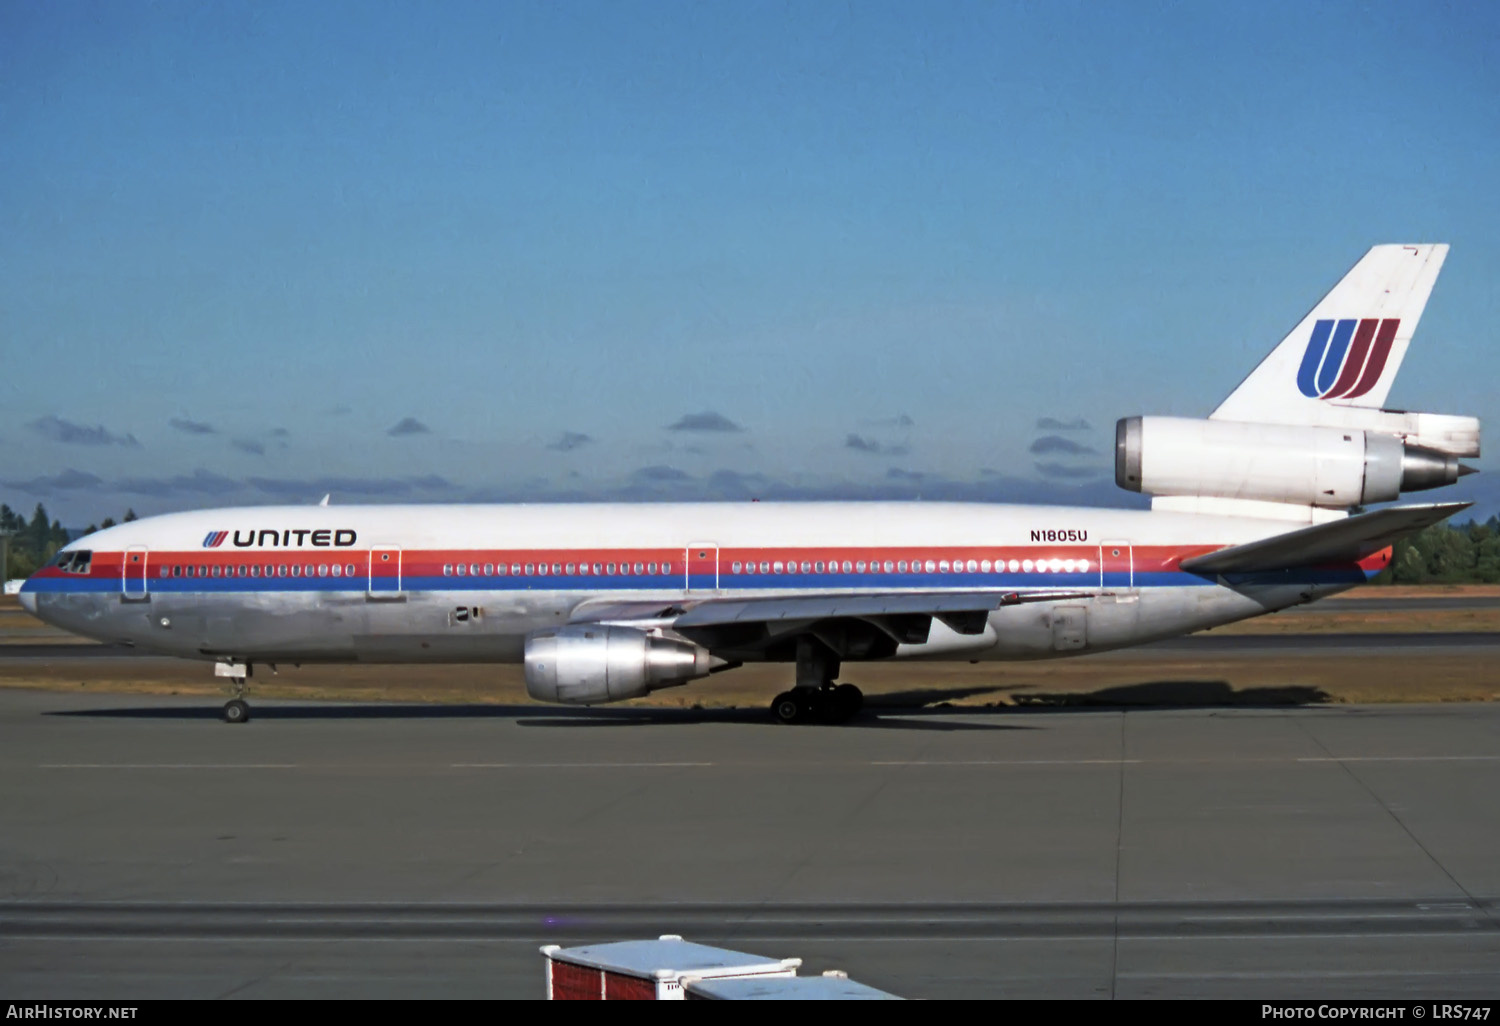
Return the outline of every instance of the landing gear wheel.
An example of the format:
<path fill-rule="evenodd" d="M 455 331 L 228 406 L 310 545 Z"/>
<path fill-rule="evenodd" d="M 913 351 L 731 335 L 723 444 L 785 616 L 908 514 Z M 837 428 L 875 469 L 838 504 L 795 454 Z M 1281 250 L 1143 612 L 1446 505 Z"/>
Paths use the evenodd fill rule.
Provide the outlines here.
<path fill-rule="evenodd" d="M 247 703 L 239 699 L 233 699 L 225 704 L 222 713 L 223 720 L 228 723 L 244 723 L 249 721 L 250 711 Z"/>
<path fill-rule="evenodd" d="M 853 718 L 861 711 L 863 704 L 863 694 L 859 688 L 851 684 L 841 684 L 832 689 L 829 705 L 831 722 L 844 723 Z"/>
<path fill-rule="evenodd" d="M 772 704 L 772 714 L 779 721 L 786 724 L 801 723 L 806 722 L 810 717 L 810 710 L 807 703 L 796 692 L 788 691 L 777 696 Z"/>

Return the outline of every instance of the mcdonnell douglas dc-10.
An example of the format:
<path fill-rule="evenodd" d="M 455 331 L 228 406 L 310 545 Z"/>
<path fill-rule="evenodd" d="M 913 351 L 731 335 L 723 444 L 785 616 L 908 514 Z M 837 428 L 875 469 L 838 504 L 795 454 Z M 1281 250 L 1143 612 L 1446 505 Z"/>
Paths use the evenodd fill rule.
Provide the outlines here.
<path fill-rule="evenodd" d="M 836 683 L 842 662 L 872 660 L 1024 660 L 1101 652 L 1206 629 L 1311 601 L 1361 584 L 1389 564 L 1392 542 L 1464 509 L 1467 503 L 1361 508 L 1457 481 L 1480 450 L 1477 418 L 1382 409 L 1446 255 L 1446 244 L 1373 247 L 1206 420 L 1136 415 L 1117 422 L 1114 471 L 1120 487 L 1152 496 L 1150 510 L 922 502 L 281 506 L 174 513 L 126 523 L 78 539 L 23 585 L 20 601 L 44 621 L 95 640 L 211 662 L 235 691 L 223 718 L 246 722 L 245 688 L 255 663 L 523 663 L 528 693 L 541 701 L 589 705 L 629 699 L 753 662 L 787 663 L 795 669 L 793 686 L 772 701 L 773 716 L 784 722 L 844 722 L 862 706 L 858 688 Z"/>

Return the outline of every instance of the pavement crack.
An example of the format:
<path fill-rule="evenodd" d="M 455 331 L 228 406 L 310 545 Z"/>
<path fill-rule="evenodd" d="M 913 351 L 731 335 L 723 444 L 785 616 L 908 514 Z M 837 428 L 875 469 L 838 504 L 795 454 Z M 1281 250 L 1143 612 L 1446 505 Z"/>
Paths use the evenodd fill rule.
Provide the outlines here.
<path fill-rule="evenodd" d="M 1119 760 L 1115 853 L 1111 956 L 1110 961 L 1110 980 L 1109 997 L 1115 999 L 1118 980 L 1118 961 L 1120 934 L 1120 912 L 1123 851 L 1123 816 L 1125 797 L 1125 778 L 1128 764 L 1126 727 L 1129 713 L 1122 711 L 1120 715 Z"/>
<path fill-rule="evenodd" d="M 1450 870 L 1444 865 L 1390 806 L 1367 782 L 1358 775 L 1348 761 L 1337 756 L 1314 734 L 1309 730 L 1302 718 L 1296 718 L 1297 726 L 1331 761 L 1336 762 L 1348 777 L 1376 803 L 1440 873 L 1450 881 L 1454 888 L 1466 898 L 1471 908 L 1494 926 L 1500 927 L 1492 911 L 1483 900 L 1478 898 L 1466 888 Z"/>

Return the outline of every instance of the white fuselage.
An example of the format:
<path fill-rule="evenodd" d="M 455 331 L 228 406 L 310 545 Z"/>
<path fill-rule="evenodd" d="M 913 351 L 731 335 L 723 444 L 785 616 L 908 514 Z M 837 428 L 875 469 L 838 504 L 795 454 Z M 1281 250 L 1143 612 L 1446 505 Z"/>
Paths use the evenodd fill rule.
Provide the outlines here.
<path fill-rule="evenodd" d="M 519 662 L 528 633 L 566 623 L 602 603 L 690 604 L 702 599 L 920 592 L 1063 593 L 1063 598 L 998 607 L 981 634 L 960 634 L 935 621 L 925 643 L 900 645 L 895 657 L 974 660 L 1043 658 L 1117 648 L 1231 622 L 1348 589 L 1384 565 L 1384 553 L 1356 564 L 1223 577 L 1183 573 L 1178 563 L 1193 555 L 1285 532 L 1286 522 L 1155 511 L 947 503 L 744 503 L 250 507 L 164 515 L 108 528 L 67 547 L 90 553 L 87 566 L 49 566 L 25 583 L 22 600 L 46 621 L 95 639 L 186 657 L 250 661 Z"/>

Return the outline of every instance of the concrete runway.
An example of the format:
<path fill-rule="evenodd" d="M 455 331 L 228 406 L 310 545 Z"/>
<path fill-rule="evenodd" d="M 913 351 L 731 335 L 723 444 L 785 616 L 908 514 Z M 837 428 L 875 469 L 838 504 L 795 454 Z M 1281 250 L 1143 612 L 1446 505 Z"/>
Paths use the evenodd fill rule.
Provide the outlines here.
<path fill-rule="evenodd" d="M 775 957 L 801 956 L 809 973 L 836 966 L 865 982 L 909 997 L 1361 997 L 1496 998 L 1500 986 L 1500 705 L 1121 711 L 1017 710 L 880 715 L 846 728 L 788 728 L 766 723 L 763 712 L 260 703 L 249 726 L 221 725 L 212 700 L 0 691 L 0 994 L 13 998 L 541 996 L 540 946 L 674 932 Z"/>

